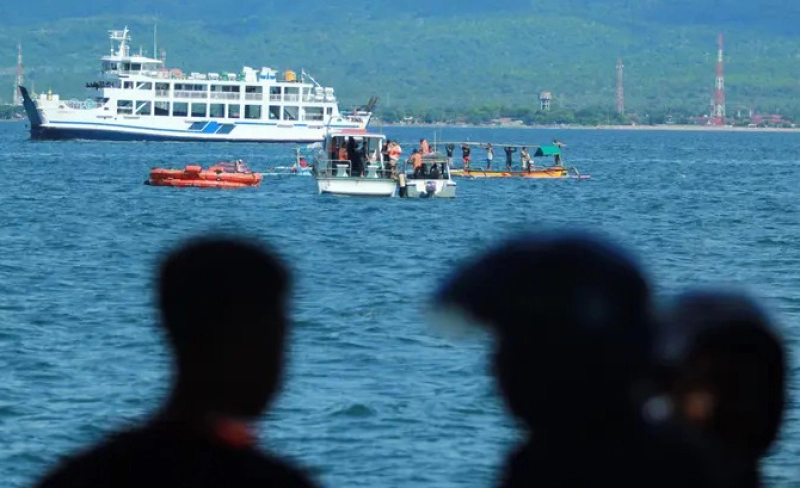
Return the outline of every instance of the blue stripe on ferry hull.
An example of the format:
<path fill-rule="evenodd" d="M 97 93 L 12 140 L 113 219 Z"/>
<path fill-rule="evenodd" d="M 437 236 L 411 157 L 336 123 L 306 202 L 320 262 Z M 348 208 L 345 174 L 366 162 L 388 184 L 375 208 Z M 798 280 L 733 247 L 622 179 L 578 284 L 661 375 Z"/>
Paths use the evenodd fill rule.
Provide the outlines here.
<path fill-rule="evenodd" d="M 166 135 L 131 133 L 98 129 L 83 129 L 40 127 L 31 128 L 31 139 L 38 140 L 72 140 L 76 139 L 91 140 L 136 142 L 143 141 L 182 142 L 230 142 L 253 143 L 305 143 L 318 142 L 323 139 L 283 140 L 276 140 L 229 138 L 215 138 L 189 137 L 178 135 Z"/>

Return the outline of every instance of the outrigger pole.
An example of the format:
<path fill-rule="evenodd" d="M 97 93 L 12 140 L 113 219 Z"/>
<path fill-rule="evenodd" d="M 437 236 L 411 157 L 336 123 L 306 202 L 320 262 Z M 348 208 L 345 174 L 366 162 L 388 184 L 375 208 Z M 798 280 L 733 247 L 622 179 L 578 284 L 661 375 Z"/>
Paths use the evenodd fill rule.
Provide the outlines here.
<path fill-rule="evenodd" d="M 488 143 L 467 141 L 465 142 L 456 142 L 437 142 L 438 146 L 445 146 L 449 144 L 453 144 L 456 148 L 460 147 L 464 145 L 478 147 L 485 147 Z M 511 144 L 490 142 L 494 148 L 512 147 L 515 148 L 519 148 L 538 149 L 541 145 L 515 144 Z"/>

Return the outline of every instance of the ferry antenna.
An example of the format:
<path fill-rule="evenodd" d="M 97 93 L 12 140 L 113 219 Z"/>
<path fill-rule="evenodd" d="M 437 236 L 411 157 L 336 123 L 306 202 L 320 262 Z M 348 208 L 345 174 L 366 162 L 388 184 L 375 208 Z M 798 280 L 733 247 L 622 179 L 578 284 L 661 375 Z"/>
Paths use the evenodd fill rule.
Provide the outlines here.
<path fill-rule="evenodd" d="M 616 105 L 616 110 L 618 114 L 623 115 L 625 111 L 624 106 L 624 100 L 623 77 L 623 68 L 624 68 L 621 57 L 619 58 L 616 66 L 617 70 L 617 82 Z"/>
<path fill-rule="evenodd" d="M 712 125 L 724 125 L 726 115 L 725 98 L 723 46 L 723 35 L 719 32 L 718 39 L 718 45 L 717 68 L 715 87 L 715 94 L 713 102 L 713 107 L 710 120 Z"/>

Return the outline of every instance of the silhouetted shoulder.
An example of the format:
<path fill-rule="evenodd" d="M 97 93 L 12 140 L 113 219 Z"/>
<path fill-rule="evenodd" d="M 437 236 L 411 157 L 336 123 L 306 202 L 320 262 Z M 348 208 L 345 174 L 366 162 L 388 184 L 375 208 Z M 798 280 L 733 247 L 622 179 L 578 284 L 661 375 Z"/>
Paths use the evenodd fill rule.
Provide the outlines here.
<path fill-rule="evenodd" d="M 146 428 L 116 435 L 100 445 L 76 457 L 66 460 L 35 486 L 39 488 L 149 487 L 261 487 L 314 488 L 318 485 L 304 472 L 284 461 L 251 448 L 233 448 L 190 432 L 151 428 Z"/>

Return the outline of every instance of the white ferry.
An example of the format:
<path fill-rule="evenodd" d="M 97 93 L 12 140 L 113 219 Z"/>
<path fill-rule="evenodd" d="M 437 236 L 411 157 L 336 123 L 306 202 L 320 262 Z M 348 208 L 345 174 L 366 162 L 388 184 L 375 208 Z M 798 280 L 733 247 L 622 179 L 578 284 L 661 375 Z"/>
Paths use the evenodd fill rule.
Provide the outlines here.
<path fill-rule="evenodd" d="M 240 73 L 183 73 L 177 69 L 167 69 L 163 61 L 138 54 L 131 54 L 129 48 L 130 37 L 127 27 L 121 31 L 110 31 L 110 39 L 116 43 L 109 55 L 102 57 L 102 73 L 100 79 L 86 84 L 89 94 L 86 100 L 64 100 L 50 92 L 33 97 L 25 87 L 19 87 L 29 120 L 32 139 L 76 139 L 247 142 L 322 142 L 329 130 L 366 129 L 377 99 L 373 98 L 366 106 L 347 113 L 340 112 L 333 88 L 321 86 L 310 76 L 303 71 L 299 80 L 293 71 L 278 72 L 266 67 L 259 70 L 245 66 Z"/>

